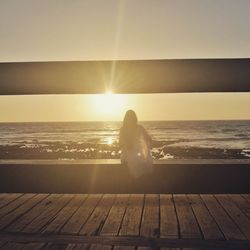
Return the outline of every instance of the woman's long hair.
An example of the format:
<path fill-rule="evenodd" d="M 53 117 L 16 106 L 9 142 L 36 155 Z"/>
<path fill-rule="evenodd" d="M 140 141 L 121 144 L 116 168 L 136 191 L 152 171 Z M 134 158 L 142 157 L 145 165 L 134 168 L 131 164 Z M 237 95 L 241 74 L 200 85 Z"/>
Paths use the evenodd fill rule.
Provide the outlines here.
<path fill-rule="evenodd" d="M 122 131 L 123 133 L 123 140 L 124 146 L 128 148 L 132 148 L 133 145 L 136 132 L 138 123 L 138 120 L 136 114 L 133 110 L 128 110 L 125 115 L 123 121 Z"/>

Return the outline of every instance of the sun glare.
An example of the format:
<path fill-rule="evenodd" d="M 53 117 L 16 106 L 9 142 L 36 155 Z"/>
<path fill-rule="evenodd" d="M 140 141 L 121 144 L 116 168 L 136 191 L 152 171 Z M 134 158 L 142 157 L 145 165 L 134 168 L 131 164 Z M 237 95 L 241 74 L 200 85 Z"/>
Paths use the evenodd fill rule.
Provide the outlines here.
<path fill-rule="evenodd" d="M 112 115 L 117 115 L 122 112 L 124 111 L 125 106 L 127 102 L 127 99 L 125 95 L 119 94 L 115 94 L 110 91 L 105 92 L 107 93 L 101 94 L 95 94 L 93 97 L 93 103 L 95 108 L 97 112 L 101 114 Z"/>
<path fill-rule="evenodd" d="M 108 137 L 107 140 L 107 144 L 109 145 L 113 144 L 113 139 L 110 137 Z"/>

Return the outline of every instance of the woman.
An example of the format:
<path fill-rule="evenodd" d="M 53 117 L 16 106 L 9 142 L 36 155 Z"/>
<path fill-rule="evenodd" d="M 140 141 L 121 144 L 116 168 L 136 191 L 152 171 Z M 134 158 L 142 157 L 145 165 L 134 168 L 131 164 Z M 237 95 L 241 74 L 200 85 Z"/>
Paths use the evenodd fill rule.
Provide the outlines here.
<path fill-rule="evenodd" d="M 152 159 L 150 151 L 150 146 L 152 141 L 150 137 L 146 131 L 142 126 L 138 124 L 137 116 L 133 110 L 128 110 L 125 115 L 123 122 L 123 125 L 120 130 L 119 140 L 119 144 L 122 150 L 121 162 L 128 167 L 129 172 L 133 177 L 138 178 L 144 174 L 149 173 L 153 171 Z"/>

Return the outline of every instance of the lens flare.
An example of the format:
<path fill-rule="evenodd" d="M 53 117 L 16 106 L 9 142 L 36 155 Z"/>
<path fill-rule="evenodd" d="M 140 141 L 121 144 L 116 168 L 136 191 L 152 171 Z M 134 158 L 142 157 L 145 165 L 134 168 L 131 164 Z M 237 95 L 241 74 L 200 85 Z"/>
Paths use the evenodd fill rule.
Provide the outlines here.
<path fill-rule="evenodd" d="M 126 107 L 127 99 L 127 98 L 125 95 L 121 94 L 115 94 L 111 91 L 107 91 L 106 93 L 102 94 L 95 94 L 93 97 L 93 105 L 96 111 L 101 114 L 112 115 L 117 115 L 123 112 Z"/>

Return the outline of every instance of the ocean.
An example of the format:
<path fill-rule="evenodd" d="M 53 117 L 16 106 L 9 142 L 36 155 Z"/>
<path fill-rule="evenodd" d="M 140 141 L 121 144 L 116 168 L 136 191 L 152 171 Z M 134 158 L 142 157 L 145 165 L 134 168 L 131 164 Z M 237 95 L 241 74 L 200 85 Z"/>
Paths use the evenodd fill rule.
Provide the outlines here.
<path fill-rule="evenodd" d="M 118 146 L 118 136 L 121 122 L 43 122 L 39 123 L 0 123 L 0 159 L 86 159 L 116 159 L 120 158 L 121 151 Z M 153 141 L 151 153 L 154 159 L 162 160 L 173 159 L 250 159 L 250 120 L 244 120 L 224 121 L 154 121 L 140 122 L 152 137 Z"/>

